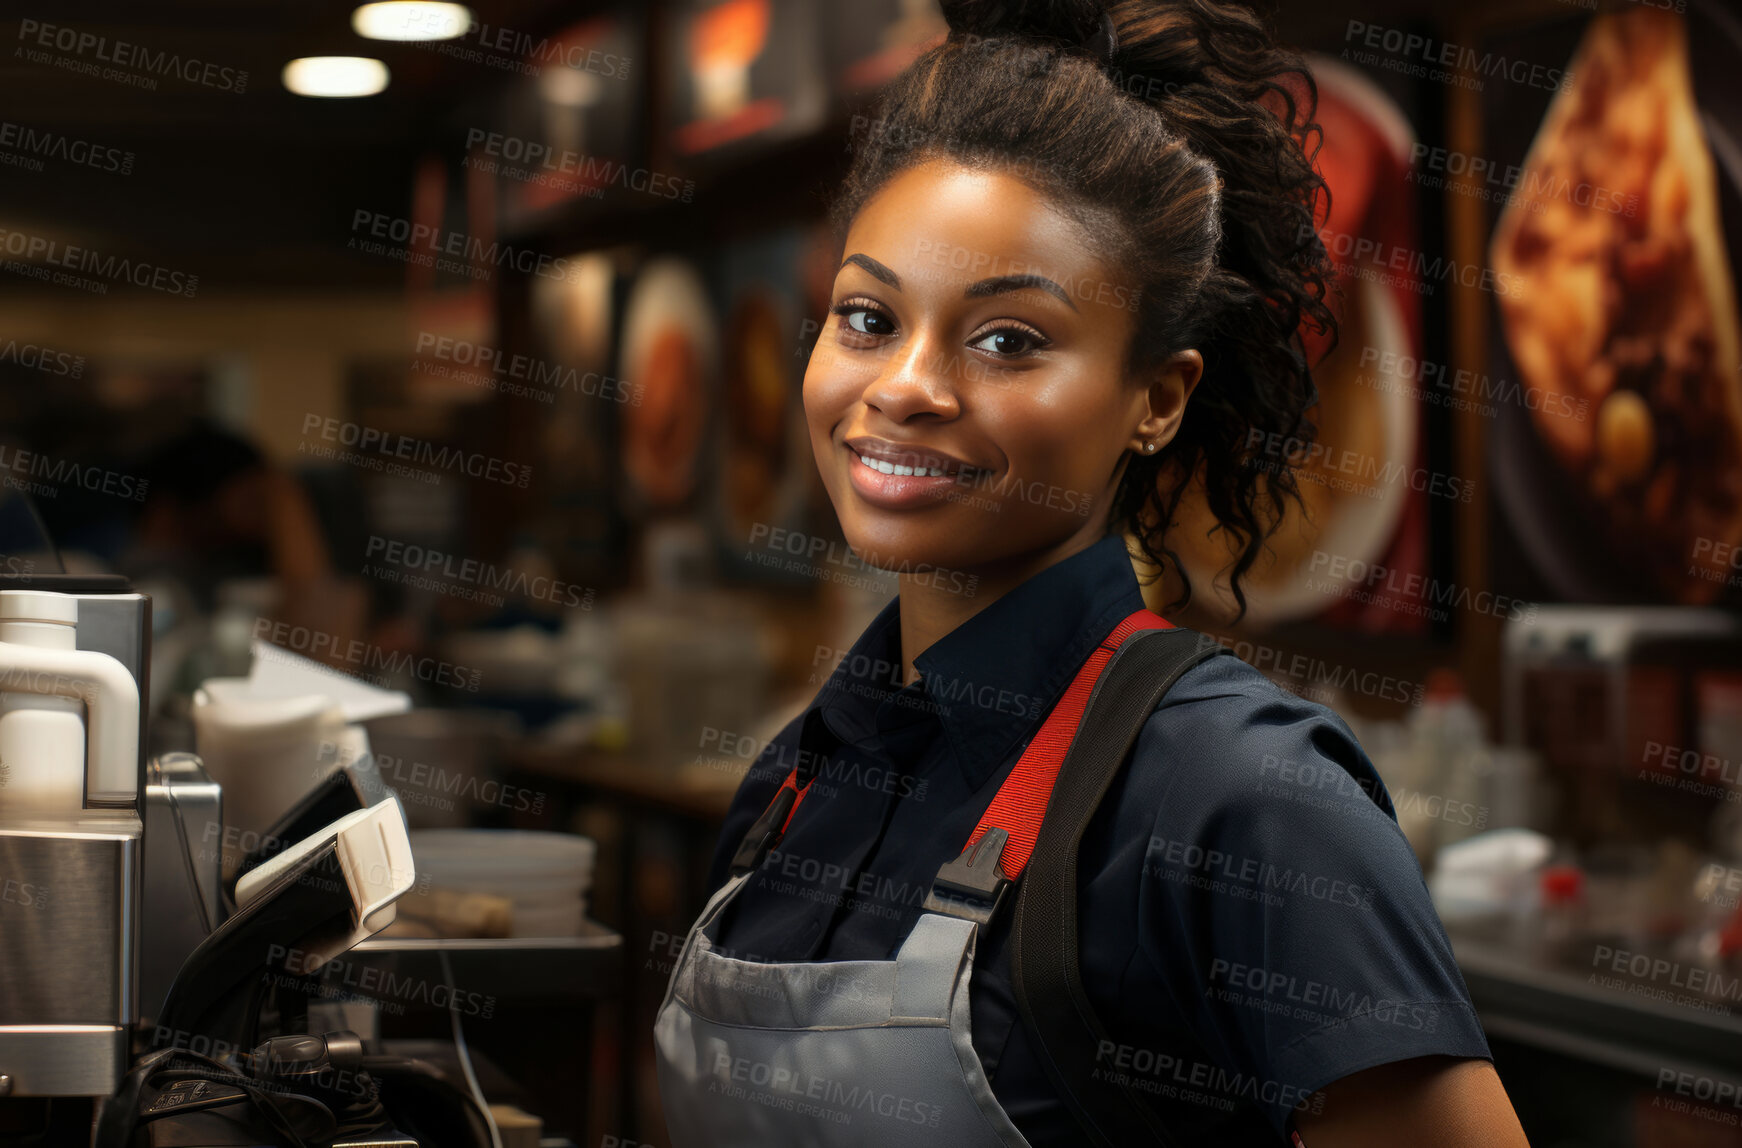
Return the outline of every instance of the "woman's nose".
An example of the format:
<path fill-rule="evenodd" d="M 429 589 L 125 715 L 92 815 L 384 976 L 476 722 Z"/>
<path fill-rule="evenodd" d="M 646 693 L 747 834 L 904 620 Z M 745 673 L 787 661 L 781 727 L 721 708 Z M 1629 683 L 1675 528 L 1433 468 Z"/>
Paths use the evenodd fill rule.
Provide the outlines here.
<path fill-rule="evenodd" d="M 950 356 L 943 341 L 929 333 L 919 332 L 891 346 L 886 364 L 866 389 L 863 400 L 897 423 L 927 414 L 950 420 L 959 414 L 960 356 Z"/>

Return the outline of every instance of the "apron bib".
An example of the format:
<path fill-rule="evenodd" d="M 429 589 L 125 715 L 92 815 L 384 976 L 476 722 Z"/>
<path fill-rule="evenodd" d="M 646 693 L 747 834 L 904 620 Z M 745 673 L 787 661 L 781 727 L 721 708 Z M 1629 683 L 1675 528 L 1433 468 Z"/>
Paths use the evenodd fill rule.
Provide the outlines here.
<path fill-rule="evenodd" d="M 671 1148 L 901 1148 L 947 1144 L 955 1148 L 1029 1148 L 998 1102 L 970 1038 L 969 990 L 978 928 L 989 921 L 1030 856 L 1059 767 L 1102 668 L 1125 637 L 1139 629 L 1172 628 L 1155 614 L 1143 609 L 1123 619 L 1088 657 L 991 802 L 961 856 L 942 867 L 922 913 L 892 961 L 752 962 L 721 955 L 715 930 L 723 912 L 785 832 L 809 785 L 796 769 L 745 839 L 728 882 L 715 893 L 691 930 L 672 974 L 655 1026 L 659 1082 Z"/>

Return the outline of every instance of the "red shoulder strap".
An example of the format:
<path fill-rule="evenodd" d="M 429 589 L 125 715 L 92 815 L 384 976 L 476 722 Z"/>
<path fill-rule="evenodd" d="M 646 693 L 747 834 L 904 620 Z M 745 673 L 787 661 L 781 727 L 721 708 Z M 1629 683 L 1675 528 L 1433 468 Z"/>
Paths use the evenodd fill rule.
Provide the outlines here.
<path fill-rule="evenodd" d="M 965 845 L 972 846 L 994 825 L 1010 835 L 998 866 L 1012 882 L 1019 876 L 1031 856 L 1060 767 L 1080 723 L 1089 698 L 1102 671 L 1122 642 L 1136 631 L 1175 628 L 1152 610 L 1140 609 L 1123 618 L 1093 650 L 1012 769 Z M 796 767 L 784 782 L 750 836 L 766 842 L 763 852 L 781 839 L 808 791 L 810 781 L 799 787 Z M 782 815 L 775 812 L 784 800 L 791 802 Z M 778 829 L 771 823 L 778 818 Z"/>
<path fill-rule="evenodd" d="M 1090 654 L 1000 787 L 966 844 L 971 846 L 994 825 L 1010 834 L 999 864 L 1007 877 L 1014 882 L 1031 857 L 1059 769 L 1078 728 L 1097 679 L 1119 645 L 1132 634 L 1142 630 L 1174 628 L 1171 623 L 1145 608 L 1124 617 Z"/>

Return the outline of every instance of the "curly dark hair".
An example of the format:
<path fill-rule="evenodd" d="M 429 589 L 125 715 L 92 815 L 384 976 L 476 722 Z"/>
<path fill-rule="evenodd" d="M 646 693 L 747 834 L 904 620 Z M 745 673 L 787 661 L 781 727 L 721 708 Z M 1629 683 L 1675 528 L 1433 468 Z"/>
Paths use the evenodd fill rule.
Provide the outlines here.
<path fill-rule="evenodd" d="M 1188 347 L 1200 350 L 1206 367 L 1176 436 L 1162 453 L 1131 458 L 1114 497 L 1108 529 L 1128 528 L 1147 558 L 1163 571 L 1170 560 L 1183 582 L 1178 607 L 1191 600 L 1190 578 L 1164 539 L 1189 488 L 1199 480 L 1208 508 L 1233 541 L 1230 583 L 1242 616 L 1247 604 L 1240 582 L 1300 492 L 1290 465 L 1258 458 L 1256 444 L 1282 441 L 1304 448 L 1315 432 L 1305 413 L 1317 400 L 1303 337 L 1305 327 L 1335 337 L 1336 322 L 1326 301 L 1333 267 L 1316 230 L 1330 195 L 1312 162 L 1319 143 L 1316 87 L 1301 55 L 1279 45 L 1266 22 L 1250 8 L 1217 0 L 943 0 L 951 34 L 894 80 L 856 153 L 833 214 L 842 228 L 894 174 L 934 157 L 1015 175 L 1056 199 L 1139 289 L 1136 329 L 1125 363 L 1134 373 Z M 1104 16 L 1117 36 L 1110 58 L 1095 52 L 1092 38 L 1105 35 Z"/>

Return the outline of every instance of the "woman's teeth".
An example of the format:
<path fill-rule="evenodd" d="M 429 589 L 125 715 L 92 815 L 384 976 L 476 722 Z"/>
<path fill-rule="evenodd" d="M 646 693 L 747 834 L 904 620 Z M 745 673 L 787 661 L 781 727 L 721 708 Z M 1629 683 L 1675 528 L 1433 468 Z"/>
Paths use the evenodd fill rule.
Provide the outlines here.
<path fill-rule="evenodd" d="M 863 464 L 872 469 L 887 475 L 942 477 L 950 473 L 940 468 L 903 466 L 894 464 L 881 460 L 872 459 L 862 455 L 856 455 Z"/>

